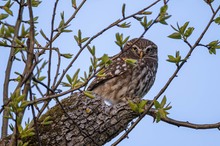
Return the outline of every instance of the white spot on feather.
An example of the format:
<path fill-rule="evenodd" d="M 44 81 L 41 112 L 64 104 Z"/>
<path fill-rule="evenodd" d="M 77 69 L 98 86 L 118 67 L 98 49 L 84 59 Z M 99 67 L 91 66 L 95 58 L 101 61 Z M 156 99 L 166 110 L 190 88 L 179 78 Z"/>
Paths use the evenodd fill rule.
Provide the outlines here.
<path fill-rule="evenodd" d="M 121 70 L 117 69 L 114 74 L 117 75 L 121 72 L 119 71 Z"/>

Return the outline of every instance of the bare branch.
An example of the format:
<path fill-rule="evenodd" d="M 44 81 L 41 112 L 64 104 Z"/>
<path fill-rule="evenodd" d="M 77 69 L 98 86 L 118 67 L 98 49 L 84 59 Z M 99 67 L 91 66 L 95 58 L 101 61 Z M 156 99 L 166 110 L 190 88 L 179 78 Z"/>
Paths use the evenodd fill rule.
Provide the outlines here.
<path fill-rule="evenodd" d="M 167 117 L 163 118 L 161 118 L 161 121 L 166 122 L 166 123 L 174 125 L 180 127 L 180 126 L 189 128 L 198 129 L 217 129 L 215 128 L 219 129 L 220 127 L 220 122 L 211 124 L 199 124 L 191 123 L 187 121 L 186 122 L 177 120 Z M 148 114 L 149 115 L 155 118 L 156 116 L 156 111 L 153 109 L 152 108 Z"/>
<path fill-rule="evenodd" d="M 56 11 L 59 0 L 56 0 L 54 6 L 52 17 L 51 24 L 51 32 L 49 44 L 49 49 L 50 47 L 49 54 L 48 69 L 48 85 L 47 83 L 48 88 L 50 88 L 51 74 L 51 64 L 52 52 L 52 48 L 51 50 L 52 46 L 52 42 L 53 44 L 52 38 L 53 40 L 54 26 Z M 47 90 L 47 94 L 49 94 L 49 90 Z"/>

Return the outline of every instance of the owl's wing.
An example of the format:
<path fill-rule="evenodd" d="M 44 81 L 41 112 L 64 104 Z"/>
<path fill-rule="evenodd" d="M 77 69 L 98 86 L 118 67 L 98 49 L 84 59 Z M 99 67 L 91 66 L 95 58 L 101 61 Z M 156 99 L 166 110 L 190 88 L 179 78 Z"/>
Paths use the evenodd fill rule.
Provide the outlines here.
<path fill-rule="evenodd" d="M 132 66 L 126 63 L 123 59 L 119 57 L 112 61 L 112 63 L 110 65 L 104 68 L 104 76 L 100 77 L 96 77 L 91 83 L 87 89 L 89 91 L 93 90 L 94 89 L 100 85 L 101 85 L 107 81 L 117 76 L 124 74 L 124 73 L 129 71 Z"/>

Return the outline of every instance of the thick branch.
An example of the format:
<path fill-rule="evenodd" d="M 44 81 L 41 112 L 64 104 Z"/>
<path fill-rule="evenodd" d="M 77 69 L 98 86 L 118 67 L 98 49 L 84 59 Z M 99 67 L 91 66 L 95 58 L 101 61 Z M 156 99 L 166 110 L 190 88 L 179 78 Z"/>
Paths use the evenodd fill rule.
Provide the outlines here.
<path fill-rule="evenodd" d="M 38 127 L 39 133 L 39 137 L 41 140 L 42 145 L 51 146 L 49 145 L 57 146 L 66 145 L 83 146 L 81 145 L 92 146 L 103 145 L 112 139 L 116 136 L 121 132 L 126 129 L 128 124 L 132 121 L 132 119 L 136 118 L 139 114 L 132 111 L 127 103 L 120 103 L 116 105 L 110 106 L 106 105 L 100 97 L 98 97 L 91 99 L 87 97 L 80 93 L 76 93 L 60 102 L 62 106 L 58 104 L 52 108 L 44 115 L 40 119 Z M 31 140 L 30 141 L 29 145 L 36 145 L 36 138 L 37 137 L 33 136 L 29 139 L 22 139 L 25 141 Z M 51 117 L 49 121 L 52 121 L 52 124 L 47 125 L 43 125 L 42 121 L 49 116 Z M 7 140 L 5 138 L 5 143 Z"/>
<path fill-rule="evenodd" d="M 101 97 L 97 97 L 93 99 L 88 98 L 81 93 L 74 93 L 73 95 L 63 100 L 58 104 L 52 108 L 44 115 L 40 119 L 38 123 L 38 127 L 39 137 L 42 145 L 53 146 L 67 145 L 82 146 L 82 145 L 91 146 L 103 145 L 115 137 L 124 130 L 126 130 L 130 122 L 135 118 L 139 116 L 139 114 L 131 110 L 130 106 L 126 103 L 120 103 L 115 105 L 109 106 L 105 104 Z M 212 124 L 196 124 L 174 120 L 170 118 L 162 118 L 161 120 L 167 123 L 178 126 L 182 126 L 190 128 L 199 129 L 204 129 L 219 128 L 220 123 Z M 26 141 L 30 141 L 29 145 L 33 146 L 37 145 L 38 139 L 37 141 L 36 136 L 32 136 L 21 140 Z M 43 124 L 43 120 L 48 116 L 50 117 L 49 121 L 53 123 L 46 125 Z M 0 142 L 0 145 L 8 144 L 8 137 Z M 155 110 L 151 109 L 148 115 L 155 117 Z M 138 102 L 140 99 L 134 99 Z"/>

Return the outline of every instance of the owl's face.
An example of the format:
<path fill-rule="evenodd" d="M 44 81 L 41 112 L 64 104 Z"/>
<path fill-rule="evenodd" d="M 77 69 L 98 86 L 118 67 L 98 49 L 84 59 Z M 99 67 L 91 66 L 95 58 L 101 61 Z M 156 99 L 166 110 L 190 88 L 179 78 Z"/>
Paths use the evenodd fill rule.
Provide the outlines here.
<path fill-rule="evenodd" d="M 125 51 L 126 56 L 129 56 L 130 58 L 137 59 L 148 58 L 157 59 L 157 47 L 154 43 L 149 40 L 145 39 L 142 38 L 138 40 L 136 37 L 135 39 L 131 39 L 133 40 L 128 41 L 123 49 L 123 51 Z"/>

